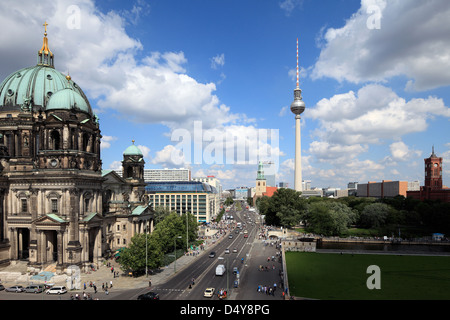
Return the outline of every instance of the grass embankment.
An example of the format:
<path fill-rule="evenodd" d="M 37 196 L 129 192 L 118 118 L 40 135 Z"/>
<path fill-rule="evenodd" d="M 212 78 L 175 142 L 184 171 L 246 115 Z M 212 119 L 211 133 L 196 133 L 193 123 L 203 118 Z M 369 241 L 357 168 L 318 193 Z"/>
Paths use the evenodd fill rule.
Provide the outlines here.
<path fill-rule="evenodd" d="M 432 256 L 419 256 L 363 254 L 315 253 L 293 252 L 286 252 L 286 260 L 290 293 L 294 296 L 328 300 L 338 299 L 343 300 L 400 300 L 431 299 L 435 300 L 450 299 L 450 257 Z M 380 267 L 380 279 L 381 289 L 368 289 L 366 282 L 373 273 L 367 273 L 367 268 L 372 265 Z"/>

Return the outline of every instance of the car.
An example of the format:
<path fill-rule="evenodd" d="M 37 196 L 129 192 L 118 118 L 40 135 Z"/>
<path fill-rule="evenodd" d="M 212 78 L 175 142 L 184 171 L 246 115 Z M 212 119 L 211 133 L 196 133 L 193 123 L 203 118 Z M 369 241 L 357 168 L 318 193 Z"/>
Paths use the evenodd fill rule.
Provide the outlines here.
<path fill-rule="evenodd" d="M 237 274 L 238 272 L 238 268 L 237 267 L 233 267 L 233 274 Z"/>
<path fill-rule="evenodd" d="M 0 284 L 0 291 L 5 290 L 5 289 L 4 285 Z"/>
<path fill-rule="evenodd" d="M 216 288 L 209 287 L 211 288 L 206 288 L 204 293 L 204 297 L 211 298 L 213 296 L 215 289 Z"/>
<path fill-rule="evenodd" d="M 52 287 L 46 291 L 46 294 L 62 294 L 67 293 L 67 291 L 65 286 L 54 286 Z"/>
<path fill-rule="evenodd" d="M 40 293 L 44 291 L 44 286 L 42 285 L 28 285 L 24 290 L 24 292 L 31 293 Z"/>
<path fill-rule="evenodd" d="M 231 233 L 229 236 L 229 239 L 232 239 L 233 237 L 233 235 Z"/>
<path fill-rule="evenodd" d="M 23 286 L 19 285 L 14 285 L 16 286 L 12 286 L 5 289 L 6 292 L 23 292 L 24 290 Z"/>
<path fill-rule="evenodd" d="M 210 258 L 214 258 L 216 256 L 216 252 L 214 251 L 212 251 L 209 255 Z"/>
<path fill-rule="evenodd" d="M 234 248 L 233 251 L 233 253 L 237 253 L 238 249 L 237 251 L 237 248 Z"/>
<path fill-rule="evenodd" d="M 244 238 L 248 238 L 248 234 L 244 234 Z"/>
<path fill-rule="evenodd" d="M 149 292 L 142 294 L 137 297 L 137 300 L 159 300 L 159 294 L 155 292 L 149 291 Z"/>
<path fill-rule="evenodd" d="M 230 253 L 230 249 L 228 248 L 224 250 L 226 251 L 223 253 L 228 254 Z"/>

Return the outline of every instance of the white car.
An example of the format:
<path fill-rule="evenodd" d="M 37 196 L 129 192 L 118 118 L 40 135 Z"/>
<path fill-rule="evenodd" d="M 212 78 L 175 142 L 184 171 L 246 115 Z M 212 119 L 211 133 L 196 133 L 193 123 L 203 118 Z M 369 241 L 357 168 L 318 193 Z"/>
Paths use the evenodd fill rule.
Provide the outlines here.
<path fill-rule="evenodd" d="M 229 254 L 230 252 L 229 248 L 225 249 L 225 254 Z"/>
<path fill-rule="evenodd" d="M 205 292 L 204 293 L 204 297 L 208 297 L 209 298 L 213 296 L 215 289 L 216 288 L 206 288 Z"/>
<path fill-rule="evenodd" d="M 67 293 L 66 287 L 62 286 L 55 286 L 51 288 L 46 291 L 47 294 L 62 294 Z"/>

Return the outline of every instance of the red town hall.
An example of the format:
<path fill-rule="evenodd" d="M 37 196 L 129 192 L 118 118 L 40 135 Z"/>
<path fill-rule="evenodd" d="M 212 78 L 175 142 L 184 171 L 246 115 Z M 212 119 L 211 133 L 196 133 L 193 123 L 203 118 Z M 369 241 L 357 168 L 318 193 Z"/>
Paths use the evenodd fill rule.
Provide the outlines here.
<path fill-rule="evenodd" d="M 425 165 L 425 185 L 420 187 L 420 191 L 407 191 L 407 197 L 415 198 L 422 201 L 427 200 L 440 200 L 446 202 L 450 202 L 450 188 L 444 187 L 443 185 L 442 174 L 443 170 L 442 166 L 443 158 L 441 157 L 437 157 L 434 151 L 434 146 L 432 149 L 432 153 L 429 158 L 424 159 Z"/>

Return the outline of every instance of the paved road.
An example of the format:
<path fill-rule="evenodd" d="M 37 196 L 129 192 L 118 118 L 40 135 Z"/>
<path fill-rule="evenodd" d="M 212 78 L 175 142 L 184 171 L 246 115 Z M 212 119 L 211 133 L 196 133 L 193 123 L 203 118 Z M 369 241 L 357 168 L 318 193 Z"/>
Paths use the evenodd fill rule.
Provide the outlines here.
<path fill-rule="evenodd" d="M 123 276 L 115 278 L 109 267 L 102 266 L 95 272 L 81 275 L 81 289 L 59 296 L 40 294 L 19 293 L 17 294 L 0 291 L 0 300 L 69 300 L 71 295 L 86 293 L 97 299 L 104 300 L 135 300 L 139 294 L 152 290 L 156 291 L 161 295 L 161 299 L 206 300 L 216 300 L 216 295 L 212 298 L 204 298 L 203 293 L 206 287 L 212 286 L 217 289 L 229 287 L 229 300 L 253 299 L 257 300 L 274 299 L 281 299 L 281 290 L 277 290 L 273 297 L 256 291 L 258 285 L 273 286 L 273 282 L 280 286 L 279 268 L 281 264 L 277 262 L 272 263 L 276 270 L 258 271 L 259 264 L 267 265 L 267 256 L 275 256 L 276 248 L 269 245 L 265 246 L 258 236 L 260 225 L 249 222 L 249 215 L 255 222 L 255 214 L 243 211 L 238 212 L 232 212 L 235 217 L 234 222 L 241 221 L 247 223 L 248 238 L 244 238 L 242 233 L 238 234 L 234 233 L 234 228 L 229 229 L 227 234 L 213 241 L 208 239 L 206 249 L 198 255 L 181 257 L 174 263 L 161 269 L 158 273 L 149 277 L 132 278 Z M 236 276 L 230 272 L 227 276 L 215 276 L 215 268 L 219 263 L 228 264 L 228 268 L 231 272 L 234 266 L 238 267 L 240 281 L 238 289 L 233 287 Z M 102 284 L 107 283 L 109 287 L 111 280 L 114 286 L 108 290 L 108 295 L 102 288 Z M 27 285 L 27 282 L 19 283 L 15 282 L 3 283 L 6 287 L 17 284 Z M 217 252 L 216 258 L 208 258 L 209 253 L 212 249 Z M 89 285 L 90 281 L 97 285 L 97 294 Z M 196 284 L 189 290 L 189 284 L 194 276 Z M 111 262 L 115 270 L 120 270 L 119 264 Z M 229 254 L 223 253 L 227 247 L 231 250 Z M 149 280 L 151 280 L 152 287 L 149 289 Z M 235 247 L 239 252 L 232 253 Z M 245 263 L 241 264 L 241 258 L 244 258 Z M 20 266 L 12 266 L 11 269 L 16 269 Z M 218 260 L 219 256 L 227 260 Z M 212 235 L 216 230 L 209 230 Z M 232 239 L 228 238 L 231 230 Z M 86 282 L 86 289 L 83 288 Z"/>

